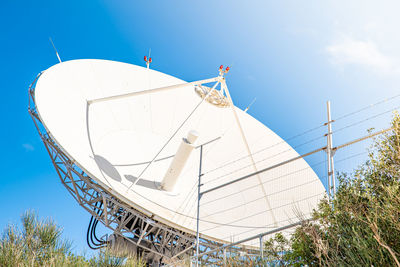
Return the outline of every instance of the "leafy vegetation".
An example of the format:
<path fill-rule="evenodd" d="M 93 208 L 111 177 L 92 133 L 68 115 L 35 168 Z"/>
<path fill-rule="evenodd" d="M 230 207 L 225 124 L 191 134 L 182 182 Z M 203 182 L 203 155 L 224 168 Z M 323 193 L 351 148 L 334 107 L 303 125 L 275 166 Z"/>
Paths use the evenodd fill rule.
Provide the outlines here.
<path fill-rule="evenodd" d="M 370 150 L 367 162 L 361 166 L 352 175 L 340 174 L 339 179 L 339 184 L 335 198 L 330 203 L 327 198 L 322 201 L 313 215 L 314 221 L 307 223 L 297 229 L 289 241 L 281 235 L 277 235 L 265 244 L 266 255 L 272 265 L 281 266 L 399 266 L 400 254 L 400 116 L 395 114 L 392 123 L 393 129 L 375 140 L 373 146 Z"/>
<path fill-rule="evenodd" d="M 33 267 L 40 266 L 55 266 L 59 267 L 66 266 L 102 266 L 115 267 L 119 266 L 128 267 L 139 267 L 146 266 L 142 260 L 126 255 L 115 256 L 106 250 L 101 250 L 98 255 L 88 259 L 84 256 L 76 255 L 71 251 L 71 243 L 62 239 L 62 229 L 50 220 L 39 220 L 34 212 L 29 211 L 21 216 L 22 228 L 20 229 L 13 225 L 8 226 L 0 240 L 0 266 L 5 267 L 19 267 L 28 266 Z"/>

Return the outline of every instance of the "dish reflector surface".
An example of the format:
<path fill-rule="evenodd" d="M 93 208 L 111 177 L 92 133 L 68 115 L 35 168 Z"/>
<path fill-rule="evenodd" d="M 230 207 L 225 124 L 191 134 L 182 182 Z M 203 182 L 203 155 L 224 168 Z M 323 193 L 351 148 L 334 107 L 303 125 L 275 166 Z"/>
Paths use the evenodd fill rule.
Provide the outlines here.
<path fill-rule="evenodd" d="M 193 129 L 199 133 L 197 145 L 219 138 L 203 147 L 203 191 L 250 173 L 299 155 L 290 146 L 264 125 L 243 111 L 235 107 L 255 162 L 255 167 L 249 157 L 231 108 L 223 107 L 204 101 L 152 164 L 144 173 L 135 185 L 130 186 L 194 108 L 201 100 L 198 89 L 191 85 L 169 90 L 88 104 L 89 100 L 185 83 L 183 80 L 149 69 L 134 65 L 111 61 L 86 59 L 63 62 L 45 70 L 36 84 L 35 97 L 38 113 L 48 132 L 65 153 L 94 180 L 126 203 L 157 220 L 179 229 L 192 233 L 196 231 L 197 186 L 199 166 L 199 149 L 193 149 L 179 177 L 173 194 L 160 190 L 159 187 L 183 138 Z M 297 221 L 298 211 L 307 217 L 326 191 L 317 176 L 304 160 L 301 159 L 204 195 L 201 200 L 200 217 L 200 233 L 204 238 L 226 242 L 235 241 Z"/>

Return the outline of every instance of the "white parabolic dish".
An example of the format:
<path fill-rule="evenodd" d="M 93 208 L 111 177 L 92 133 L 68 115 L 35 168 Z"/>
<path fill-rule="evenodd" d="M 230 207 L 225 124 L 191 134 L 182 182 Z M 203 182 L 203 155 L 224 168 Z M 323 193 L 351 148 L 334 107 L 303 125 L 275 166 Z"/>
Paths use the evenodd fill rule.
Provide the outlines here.
<path fill-rule="evenodd" d="M 199 166 L 199 149 L 195 149 L 190 156 L 178 180 L 175 193 L 168 193 L 158 188 L 182 139 L 191 129 L 200 133 L 196 145 L 221 137 L 203 148 L 203 164 L 202 191 L 206 190 L 253 172 L 254 167 L 249 157 L 231 108 L 218 107 L 204 101 L 187 122 L 160 154 L 157 160 L 146 171 L 136 185 L 129 188 L 139 175 L 201 99 L 192 85 L 170 90 L 95 103 L 88 105 L 88 100 L 185 83 L 180 79 L 149 69 L 134 65 L 111 61 L 86 59 L 63 62 L 44 71 L 36 84 L 35 99 L 39 115 L 48 132 L 64 152 L 94 180 L 123 201 L 154 219 L 190 233 L 196 233 L 197 186 Z M 201 200 L 200 217 L 200 232 L 202 237 L 217 241 L 229 242 L 238 240 L 298 221 L 299 212 L 307 217 L 326 191 L 314 171 L 301 159 L 204 195 Z M 235 108 L 258 170 L 268 167 L 299 155 L 287 143 L 261 123 L 240 109 Z"/>

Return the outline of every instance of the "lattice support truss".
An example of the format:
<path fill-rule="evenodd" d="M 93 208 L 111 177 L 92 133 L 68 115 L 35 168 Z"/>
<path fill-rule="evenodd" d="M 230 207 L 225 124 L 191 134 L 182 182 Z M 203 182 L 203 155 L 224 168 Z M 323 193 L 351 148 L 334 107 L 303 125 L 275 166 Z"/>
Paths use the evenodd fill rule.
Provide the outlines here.
<path fill-rule="evenodd" d="M 37 79 L 41 76 L 41 72 L 29 87 L 29 112 L 33 120 L 41 139 L 44 144 L 63 185 L 78 203 L 81 206 L 108 228 L 112 230 L 114 234 L 121 236 L 133 243 L 139 249 L 133 253 L 140 251 L 144 259 L 168 262 L 174 261 L 180 256 L 193 254 L 193 249 L 195 246 L 196 239 L 194 235 L 173 228 L 155 220 L 123 202 L 112 194 L 106 190 L 92 179 L 69 158 L 53 140 L 42 123 L 36 109 L 35 98 L 34 92 Z M 201 253 L 223 245 L 212 241 L 201 239 Z"/>

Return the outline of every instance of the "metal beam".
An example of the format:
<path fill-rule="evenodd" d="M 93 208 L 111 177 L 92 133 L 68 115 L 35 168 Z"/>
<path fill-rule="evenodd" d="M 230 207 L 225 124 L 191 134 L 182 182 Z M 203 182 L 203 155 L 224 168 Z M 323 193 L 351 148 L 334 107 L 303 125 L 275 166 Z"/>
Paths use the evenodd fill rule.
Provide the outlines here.
<path fill-rule="evenodd" d="M 194 86 L 208 83 L 215 82 L 220 80 L 220 77 L 216 77 L 214 78 L 207 79 L 191 82 L 168 86 L 151 89 L 134 92 L 123 94 L 105 97 L 89 100 L 87 101 L 89 105 L 92 104 L 107 101 L 115 100 L 123 98 L 147 94 L 176 89 L 188 86 Z"/>
<path fill-rule="evenodd" d="M 199 256 L 201 256 L 212 253 L 229 248 L 233 246 L 238 245 L 242 243 L 268 235 L 283 231 L 300 225 L 304 223 L 308 222 L 308 220 L 304 221 L 301 221 L 285 226 L 277 228 L 273 230 L 269 231 L 259 234 L 255 235 L 239 241 L 229 244 L 227 244 L 217 248 L 211 250 L 200 254 Z"/>
<path fill-rule="evenodd" d="M 339 146 L 332 148 L 333 151 L 337 151 L 337 150 L 342 148 L 353 144 L 359 142 L 373 137 L 384 133 L 386 132 L 395 129 L 392 127 L 385 129 L 368 135 L 354 140 L 343 144 Z"/>
<path fill-rule="evenodd" d="M 327 148 L 326 147 L 322 147 L 322 148 L 317 149 L 302 155 L 293 158 L 274 165 L 260 170 L 241 177 L 215 187 L 204 191 L 200 194 L 206 194 L 213 191 L 217 190 L 232 184 L 246 179 L 259 174 L 273 169 L 286 164 L 305 157 L 318 152 L 322 151 Z"/>

